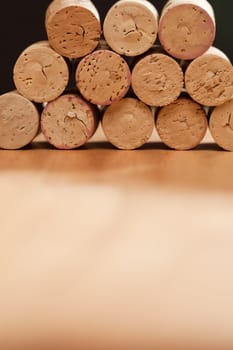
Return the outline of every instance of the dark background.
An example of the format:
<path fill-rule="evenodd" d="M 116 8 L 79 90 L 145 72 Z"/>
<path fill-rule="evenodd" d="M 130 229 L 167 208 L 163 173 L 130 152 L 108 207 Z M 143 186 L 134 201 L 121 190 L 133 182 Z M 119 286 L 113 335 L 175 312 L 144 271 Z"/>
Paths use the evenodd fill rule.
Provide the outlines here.
<path fill-rule="evenodd" d="M 1 49 L 0 74 L 0 93 L 2 93 L 10 90 L 14 87 L 12 79 L 12 72 L 13 66 L 18 56 L 24 48 L 36 41 L 47 38 L 44 27 L 44 17 L 46 9 L 50 2 L 50 0 L 24 0 L 16 1 L 4 1 L 4 5 L 1 10 L 0 17 Z M 215 43 L 215 45 L 223 50 L 231 59 L 233 62 L 233 28 L 232 24 L 233 2 L 229 0 L 209 0 L 215 9 L 217 24 L 217 37 Z M 107 9 L 116 1 L 112 0 L 95 0 L 94 2 L 98 9 L 103 19 Z M 150 2 L 155 4 L 158 10 L 161 11 L 162 6 L 166 3 L 166 0 L 155 0 Z"/>

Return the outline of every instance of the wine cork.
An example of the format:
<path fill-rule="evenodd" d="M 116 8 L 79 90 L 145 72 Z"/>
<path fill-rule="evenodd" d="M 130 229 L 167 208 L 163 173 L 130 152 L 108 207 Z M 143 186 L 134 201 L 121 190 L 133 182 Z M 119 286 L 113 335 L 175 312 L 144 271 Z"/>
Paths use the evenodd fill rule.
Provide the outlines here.
<path fill-rule="evenodd" d="M 169 0 L 165 6 L 162 12 L 159 25 L 159 38 L 162 45 L 169 54 L 179 59 L 191 60 L 203 54 L 212 45 L 215 38 L 216 30 L 215 14 L 212 7 L 208 1 L 204 0 Z"/>
<path fill-rule="evenodd" d="M 233 68 L 231 63 L 224 53 L 216 48 L 211 47 L 207 52 L 190 63 L 185 74 L 185 83 L 187 91 L 194 100 L 201 104 L 208 106 L 218 106 L 228 101 L 233 98 Z"/>
<path fill-rule="evenodd" d="M 142 54 L 152 47 L 152 46 L 156 40 L 158 32 L 158 12 L 153 4 L 146 0 L 119 0 L 110 9 L 106 15 L 103 27 L 104 36 L 110 47 L 116 52 L 122 55 L 131 56 L 136 56 Z"/>
<path fill-rule="evenodd" d="M 49 42 L 52 48 L 59 53 L 59 54 L 69 58 L 78 58 L 83 57 L 93 51 L 98 45 L 101 34 L 100 18 L 97 10 L 93 3 L 89 0 L 54 0 L 47 9 L 46 14 L 45 24 Z"/>
<path fill-rule="evenodd" d="M 109 142 L 115 146 L 120 149 L 126 150 L 130 150 L 138 148 L 145 144 L 151 136 L 154 128 L 154 119 L 151 108 L 147 106 L 142 102 L 134 98 L 125 98 L 111 105 L 112 106 L 107 107 L 103 115 L 102 124 L 103 130 Z"/>
<path fill-rule="evenodd" d="M 0 96 L 0 148 L 12 150 L 21 148 L 31 143 L 38 133 L 40 120 L 40 116 L 39 112 L 34 103 L 33 103 L 15 91 L 11 91 Z"/>
<path fill-rule="evenodd" d="M 80 61 L 76 70 L 76 84 L 78 89 L 85 99 L 96 105 L 108 105 L 121 99 L 127 94 L 131 83 L 131 73 L 128 65 L 124 59 L 119 55 L 109 50 L 97 50 Z"/>
<path fill-rule="evenodd" d="M 173 58 L 161 53 L 151 53 L 138 61 L 138 62 L 133 69 L 132 74 L 132 88 L 137 97 L 145 103 L 151 106 L 164 106 L 170 104 L 178 98 L 182 90 L 184 83 L 184 75 L 180 66 Z"/>
<path fill-rule="evenodd" d="M 233 151 L 233 100 L 231 100 L 224 104 L 215 108 L 211 114 L 209 122 L 209 126 L 211 134 L 215 141 L 219 146 L 225 150 L 229 151 Z"/>
<path fill-rule="evenodd" d="M 50 101 L 61 95 L 67 87 L 69 80 L 69 68 L 64 58 L 53 50 L 49 45 L 47 41 L 43 41 L 34 44 L 25 49 L 18 58 L 14 66 L 14 76 L 13 76 L 15 85 L 20 94 L 32 101 L 39 103 Z"/>
<path fill-rule="evenodd" d="M 164 144 L 173 149 L 180 150 L 187 150 L 192 149 L 199 145 L 206 133 L 208 125 L 207 118 L 203 108 L 200 105 L 188 98 L 181 97 L 177 100 L 171 104 L 160 109 L 157 116 L 156 123 L 156 128 L 161 139 Z"/>
<path fill-rule="evenodd" d="M 49 102 L 42 112 L 41 123 L 41 128 L 44 135 L 48 142 L 59 149 L 73 149 L 83 145 L 92 137 L 96 130 L 98 125 L 98 109 L 82 99 L 82 98 L 75 94 L 65 94 L 53 101 Z"/>

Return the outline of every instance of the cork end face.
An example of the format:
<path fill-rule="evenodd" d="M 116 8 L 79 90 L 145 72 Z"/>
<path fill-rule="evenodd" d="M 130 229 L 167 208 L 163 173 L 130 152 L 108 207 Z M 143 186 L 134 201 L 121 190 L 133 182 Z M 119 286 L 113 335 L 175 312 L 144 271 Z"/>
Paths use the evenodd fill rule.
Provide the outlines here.
<path fill-rule="evenodd" d="M 180 66 L 174 59 L 166 55 L 159 53 L 155 53 L 146 56 L 139 61 L 135 66 L 132 73 L 132 88 L 137 97 L 145 103 L 151 106 L 164 106 L 170 104 L 178 98 L 183 88 L 184 82 L 184 75 Z"/>
<path fill-rule="evenodd" d="M 170 148 L 177 150 L 189 150 L 194 148 L 198 146 L 201 142 L 205 135 L 207 131 L 208 124 L 206 115 L 202 107 L 198 104 L 190 99 L 186 98 L 180 98 L 168 106 L 162 108 L 158 113 L 156 121 L 156 128 L 160 137 L 162 142 Z"/>
<path fill-rule="evenodd" d="M 46 29 L 50 45 L 56 52 L 65 57 L 70 58 L 80 58 L 92 52 L 99 44 L 101 33 L 101 27 L 99 19 L 93 14 L 93 12 L 84 7 L 75 5 L 63 8 L 47 17 L 46 22 Z"/>
<path fill-rule="evenodd" d="M 76 95 L 70 94 L 62 96 L 55 100 L 47 104 L 42 114 L 41 121 L 41 128 L 44 135 L 48 142 L 58 149 L 75 149 L 85 144 L 95 132 L 96 128 L 96 119 L 97 117 L 94 112 L 93 107 Z"/>
<path fill-rule="evenodd" d="M 233 151 L 233 100 L 230 101 L 222 105 L 215 108 L 211 115 L 209 122 L 209 128 L 212 136 L 217 145 L 221 147 L 223 149 L 227 151 Z"/>
<path fill-rule="evenodd" d="M 215 55 L 209 54 L 205 54 L 200 57 L 194 60 L 188 67 L 185 74 L 185 84 L 187 91 L 194 100 L 203 105 L 208 106 L 218 106 L 228 101 L 233 98 L 233 68 L 230 62 L 226 59 L 222 57 Z"/>
<path fill-rule="evenodd" d="M 116 52 L 122 55 L 129 56 L 136 56 L 144 53 L 152 47 L 156 40 L 158 31 L 158 16 L 156 10 L 153 12 L 144 4 L 135 1 L 125 1 L 121 2 L 117 2 L 108 12 L 104 22 L 103 28 L 104 36 L 109 46 Z"/>
<path fill-rule="evenodd" d="M 34 104 L 19 94 L 15 92 L 10 92 L 0 96 L 0 148 L 5 149 L 11 150 L 18 149 L 22 148 L 31 143 L 36 136 L 38 132 L 39 128 L 39 121 L 40 117 L 37 109 Z"/>
<path fill-rule="evenodd" d="M 55 99 L 63 93 L 68 84 L 69 78 L 69 69 L 67 64 L 62 56 L 58 54 L 48 46 L 39 43 L 33 45 L 24 51 L 19 57 L 15 64 L 14 68 L 13 77 L 16 88 L 21 94 L 32 101 L 39 103 L 47 102 Z"/>
<path fill-rule="evenodd" d="M 190 4 L 181 4 L 170 8 L 162 15 L 159 25 L 159 38 L 162 46 L 170 55 L 178 59 L 187 60 L 191 60 L 196 58 L 206 52 L 212 45 L 214 41 L 216 33 L 216 29 L 215 20 L 202 8 L 196 5 Z"/>
<path fill-rule="evenodd" d="M 129 89 L 131 82 L 131 73 L 127 63 L 120 55 L 108 50 L 98 50 L 83 59 L 79 64 L 76 71 L 76 85 L 83 97 L 93 104 L 100 105 L 109 105 L 119 100 L 125 96 Z"/>
<path fill-rule="evenodd" d="M 112 144 L 119 149 L 124 150 L 131 150 L 139 148 L 147 142 L 151 136 L 154 128 L 154 118 L 151 109 L 143 103 L 133 98 L 126 98 L 122 100 L 113 104 L 107 108 L 104 114 L 102 122 L 103 130 L 108 141 Z"/>

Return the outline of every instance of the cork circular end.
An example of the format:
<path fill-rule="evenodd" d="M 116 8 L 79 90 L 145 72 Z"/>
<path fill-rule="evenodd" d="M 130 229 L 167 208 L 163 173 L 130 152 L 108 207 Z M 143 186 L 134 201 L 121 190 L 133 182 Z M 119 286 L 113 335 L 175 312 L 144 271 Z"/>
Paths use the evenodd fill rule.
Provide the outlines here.
<path fill-rule="evenodd" d="M 157 38 L 158 30 L 158 15 L 156 9 L 150 8 L 147 4 L 147 2 L 127 1 L 128 0 L 118 2 L 110 9 L 106 16 L 103 27 L 104 36 L 109 46 L 116 52 L 122 55 L 129 56 L 136 56 L 142 54 L 152 47 Z"/>
<path fill-rule="evenodd" d="M 217 145 L 218 145 L 225 150 L 229 151 L 233 151 L 233 100 L 230 101 L 222 105 L 215 108 L 211 115 L 209 122 L 209 127 L 211 134 Z"/>
<path fill-rule="evenodd" d="M 97 46 L 99 42 L 101 34 L 101 27 L 99 19 L 94 14 L 94 13 L 84 6 L 86 3 L 80 3 L 80 5 L 64 6 L 60 9 L 53 12 L 48 7 L 47 13 L 50 13 L 46 17 L 46 29 L 49 42 L 52 48 L 61 55 L 70 58 L 78 58 L 83 57 L 93 51 Z"/>
<path fill-rule="evenodd" d="M 182 90 L 184 83 L 184 76 L 182 70 L 177 62 L 172 58 L 166 55 L 158 53 L 153 53 L 142 58 L 135 66 L 132 72 L 132 88 L 137 97 L 145 103 L 151 106 L 164 106 L 170 104 L 178 98 Z"/>
<path fill-rule="evenodd" d="M 76 73 L 76 83 L 77 87 L 84 98 L 94 104 L 99 105 L 109 105 L 119 100 L 125 96 L 129 89 L 131 81 L 131 73 L 128 65 L 124 59 L 120 55 L 108 50 L 97 50 L 83 59 L 82 59 L 77 68 Z"/>
<path fill-rule="evenodd" d="M 204 9 L 194 4 L 187 4 L 181 4 L 168 8 L 162 15 L 159 25 L 159 38 L 162 46 L 169 54 L 176 58 L 186 60 L 192 60 L 206 52 L 213 43 L 216 35 L 216 27 L 214 18 Z"/>
<path fill-rule="evenodd" d="M 199 145 L 206 133 L 208 125 L 207 118 L 205 113 L 202 107 L 198 104 L 190 99 L 186 98 L 180 98 L 168 106 L 161 108 L 157 115 L 156 124 L 156 128 L 161 139 L 164 144 L 173 149 L 178 150 L 187 150 L 192 149 Z"/>
<path fill-rule="evenodd" d="M 47 42 L 41 42 L 33 45 L 28 48 L 20 55 L 15 64 L 14 69 L 14 82 L 17 89 L 21 94 L 30 100 L 39 103 L 51 101 L 61 95 L 64 91 L 68 84 L 69 78 L 69 69 L 67 64 L 63 57 L 50 48 Z"/>
<path fill-rule="evenodd" d="M 139 148 L 147 142 L 151 136 L 154 128 L 154 118 L 151 109 L 142 102 L 136 99 L 132 98 L 125 98 L 120 101 L 115 103 L 108 107 L 104 113 L 102 123 L 103 130 L 109 142 L 119 149 L 126 150 L 131 150 Z"/>
<path fill-rule="evenodd" d="M 194 100 L 203 105 L 208 106 L 217 106 L 222 104 L 230 100 L 233 96 L 233 68 L 230 62 L 226 59 L 222 57 L 215 55 L 209 54 L 205 54 L 200 57 L 194 60 L 188 67 L 185 74 L 185 84 L 187 91 Z"/>
<path fill-rule="evenodd" d="M 21 148 L 31 143 L 36 136 L 38 132 L 39 128 L 39 121 L 40 117 L 37 109 L 34 104 L 16 92 L 9 92 L 0 96 L 0 148 L 12 150 Z"/>
<path fill-rule="evenodd" d="M 81 146 L 85 144 L 95 132 L 98 124 L 97 113 L 97 108 L 95 111 L 94 107 L 76 95 L 72 94 L 66 94 L 47 104 L 42 114 L 41 121 L 41 128 L 44 135 L 48 142 L 59 149 L 73 149 Z"/>

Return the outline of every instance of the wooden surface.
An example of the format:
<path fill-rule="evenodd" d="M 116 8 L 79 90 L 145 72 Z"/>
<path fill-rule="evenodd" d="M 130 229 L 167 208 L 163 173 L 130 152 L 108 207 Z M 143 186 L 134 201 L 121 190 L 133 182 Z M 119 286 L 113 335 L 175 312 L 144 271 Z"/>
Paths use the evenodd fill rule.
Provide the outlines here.
<path fill-rule="evenodd" d="M 145 349 L 154 348 L 202 349 L 206 347 L 221 349 L 233 347 L 233 302 L 232 252 L 233 240 L 233 153 L 224 152 L 207 141 L 195 151 L 175 152 L 153 142 L 138 151 L 119 151 L 102 141 L 102 135 L 98 134 L 87 146 L 75 151 L 57 151 L 38 141 L 32 147 L 19 151 L 0 151 L 1 232 L 0 239 L 0 342 L 1 348 L 30 349 L 44 349 L 53 343 L 55 349 Z"/>

